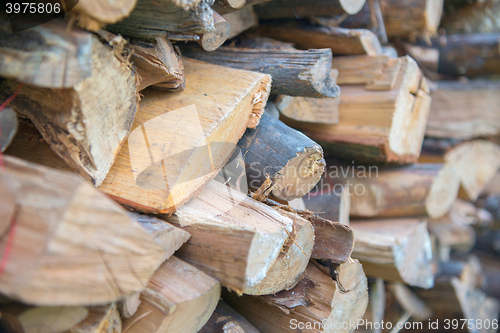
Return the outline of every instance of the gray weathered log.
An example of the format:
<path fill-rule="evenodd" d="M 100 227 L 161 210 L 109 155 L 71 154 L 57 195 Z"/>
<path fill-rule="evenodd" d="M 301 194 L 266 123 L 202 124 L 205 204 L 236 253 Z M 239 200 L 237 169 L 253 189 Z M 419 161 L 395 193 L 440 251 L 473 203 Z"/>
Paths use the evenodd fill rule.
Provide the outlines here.
<path fill-rule="evenodd" d="M 245 159 L 248 181 L 251 189 L 257 189 L 264 183 L 268 174 L 272 182 L 272 193 L 275 198 L 287 201 L 302 197 L 316 185 L 324 171 L 325 163 L 322 148 L 313 141 L 301 133 L 287 126 L 277 119 L 264 114 L 259 125 L 256 129 L 248 129 L 238 144 Z"/>
<path fill-rule="evenodd" d="M 335 84 L 335 80 L 331 75 L 332 52 L 328 49 L 292 50 L 253 49 L 229 47 L 222 47 L 213 52 L 205 52 L 200 49 L 191 48 L 183 52 L 185 56 L 210 63 L 248 70 L 271 74 L 273 81 L 271 94 L 282 94 L 294 96 L 319 97 L 338 97 L 341 89 Z"/>

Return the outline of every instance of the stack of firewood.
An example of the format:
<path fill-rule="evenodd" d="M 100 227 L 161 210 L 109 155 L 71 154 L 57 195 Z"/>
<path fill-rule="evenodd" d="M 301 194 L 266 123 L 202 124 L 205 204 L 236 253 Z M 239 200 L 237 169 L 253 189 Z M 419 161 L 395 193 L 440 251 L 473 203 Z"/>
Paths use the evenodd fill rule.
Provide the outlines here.
<path fill-rule="evenodd" d="M 404 0 L 85 0 L 75 2 L 60 0 L 65 15 L 29 29 L 14 31 L 12 17 L 0 13 L 0 172 L 0 331 L 29 333 L 296 332 L 353 332 L 446 331 L 493 332 L 498 326 L 500 286 L 500 172 L 500 108 L 496 74 L 500 74 L 500 1 Z"/>

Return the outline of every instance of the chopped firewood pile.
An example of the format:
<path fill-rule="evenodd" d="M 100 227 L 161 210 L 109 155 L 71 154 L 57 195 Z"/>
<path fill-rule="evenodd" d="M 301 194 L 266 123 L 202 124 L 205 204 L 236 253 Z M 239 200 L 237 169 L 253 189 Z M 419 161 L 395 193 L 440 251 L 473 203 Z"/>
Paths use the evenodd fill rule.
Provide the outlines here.
<path fill-rule="evenodd" d="M 385 332 L 497 332 L 500 312 L 500 0 L 45 0 L 32 3 L 8 2 L 0 16 L 0 333 L 176 333 Z"/>

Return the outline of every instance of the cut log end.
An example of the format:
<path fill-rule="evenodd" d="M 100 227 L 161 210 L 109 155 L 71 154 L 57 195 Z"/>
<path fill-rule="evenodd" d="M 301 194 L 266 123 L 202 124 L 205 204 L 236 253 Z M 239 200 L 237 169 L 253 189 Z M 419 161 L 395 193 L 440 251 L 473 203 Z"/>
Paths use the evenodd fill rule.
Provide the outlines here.
<path fill-rule="evenodd" d="M 198 42 L 202 48 L 206 51 L 213 51 L 219 48 L 228 38 L 230 34 L 231 30 L 229 25 L 227 21 L 220 15 L 215 12 L 213 13 L 214 20 L 214 28 L 208 32 L 200 36 L 200 40 Z"/>
<path fill-rule="evenodd" d="M 323 157 L 323 153 L 322 148 L 318 145 L 311 147 L 306 147 L 304 151 L 297 154 L 297 156 L 289 161 L 284 168 L 280 170 L 278 174 L 275 178 L 275 184 L 273 187 L 272 193 L 274 197 L 287 201 L 299 198 L 310 192 L 319 181 L 325 169 L 326 163 Z"/>
<path fill-rule="evenodd" d="M 366 2 L 366 0 L 339 0 L 340 3 L 345 12 L 350 15 L 353 15 L 357 13 L 362 9 Z"/>

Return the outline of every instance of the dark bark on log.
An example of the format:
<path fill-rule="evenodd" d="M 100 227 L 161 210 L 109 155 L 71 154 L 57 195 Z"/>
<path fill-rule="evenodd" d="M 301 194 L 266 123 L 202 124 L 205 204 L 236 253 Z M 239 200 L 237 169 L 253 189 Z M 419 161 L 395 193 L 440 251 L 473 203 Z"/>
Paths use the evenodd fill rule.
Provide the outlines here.
<path fill-rule="evenodd" d="M 288 127 L 280 121 L 264 114 L 259 125 L 256 129 L 248 129 L 238 144 L 245 159 L 248 181 L 251 189 L 257 189 L 264 183 L 268 174 L 272 182 L 272 193 L 275 198 L 287 201 L 301 197 L 307 193 L 316 185 L 324 171 L 325 163 L 322 150 L 320 146 L 301 133 Z"/>
<path fill-rule="evenodd" d="M 382 54 L 382 48 L 377 36 L 370 31 L 363 29 L 353 29 L 353 30 L 335 27 L 316 26 L 300 21 L 291 21 L 289 22 L 271 23 L 259 26 L 258 32 L 263 36 L 268 37 L 287 42 L 295 43 L 302 48 L 330 48 L 333 54 L 344 55 L 366 54 L 371 55 Z"/>
<path fill-rule="evenodd" d="M 331 76 L 331 51 L 327 49 L 299 50 L 248 49 L 229 47 L 224 47 L 209 53 L 199 49 L 190 48 L 183 52 L 185 56 L 210 63 L 248 70 L 271 74 L 273 81 L 271 94 L 284 94 L 294 96 L 319 97 L 338 97 L 340 90 Z"/>

